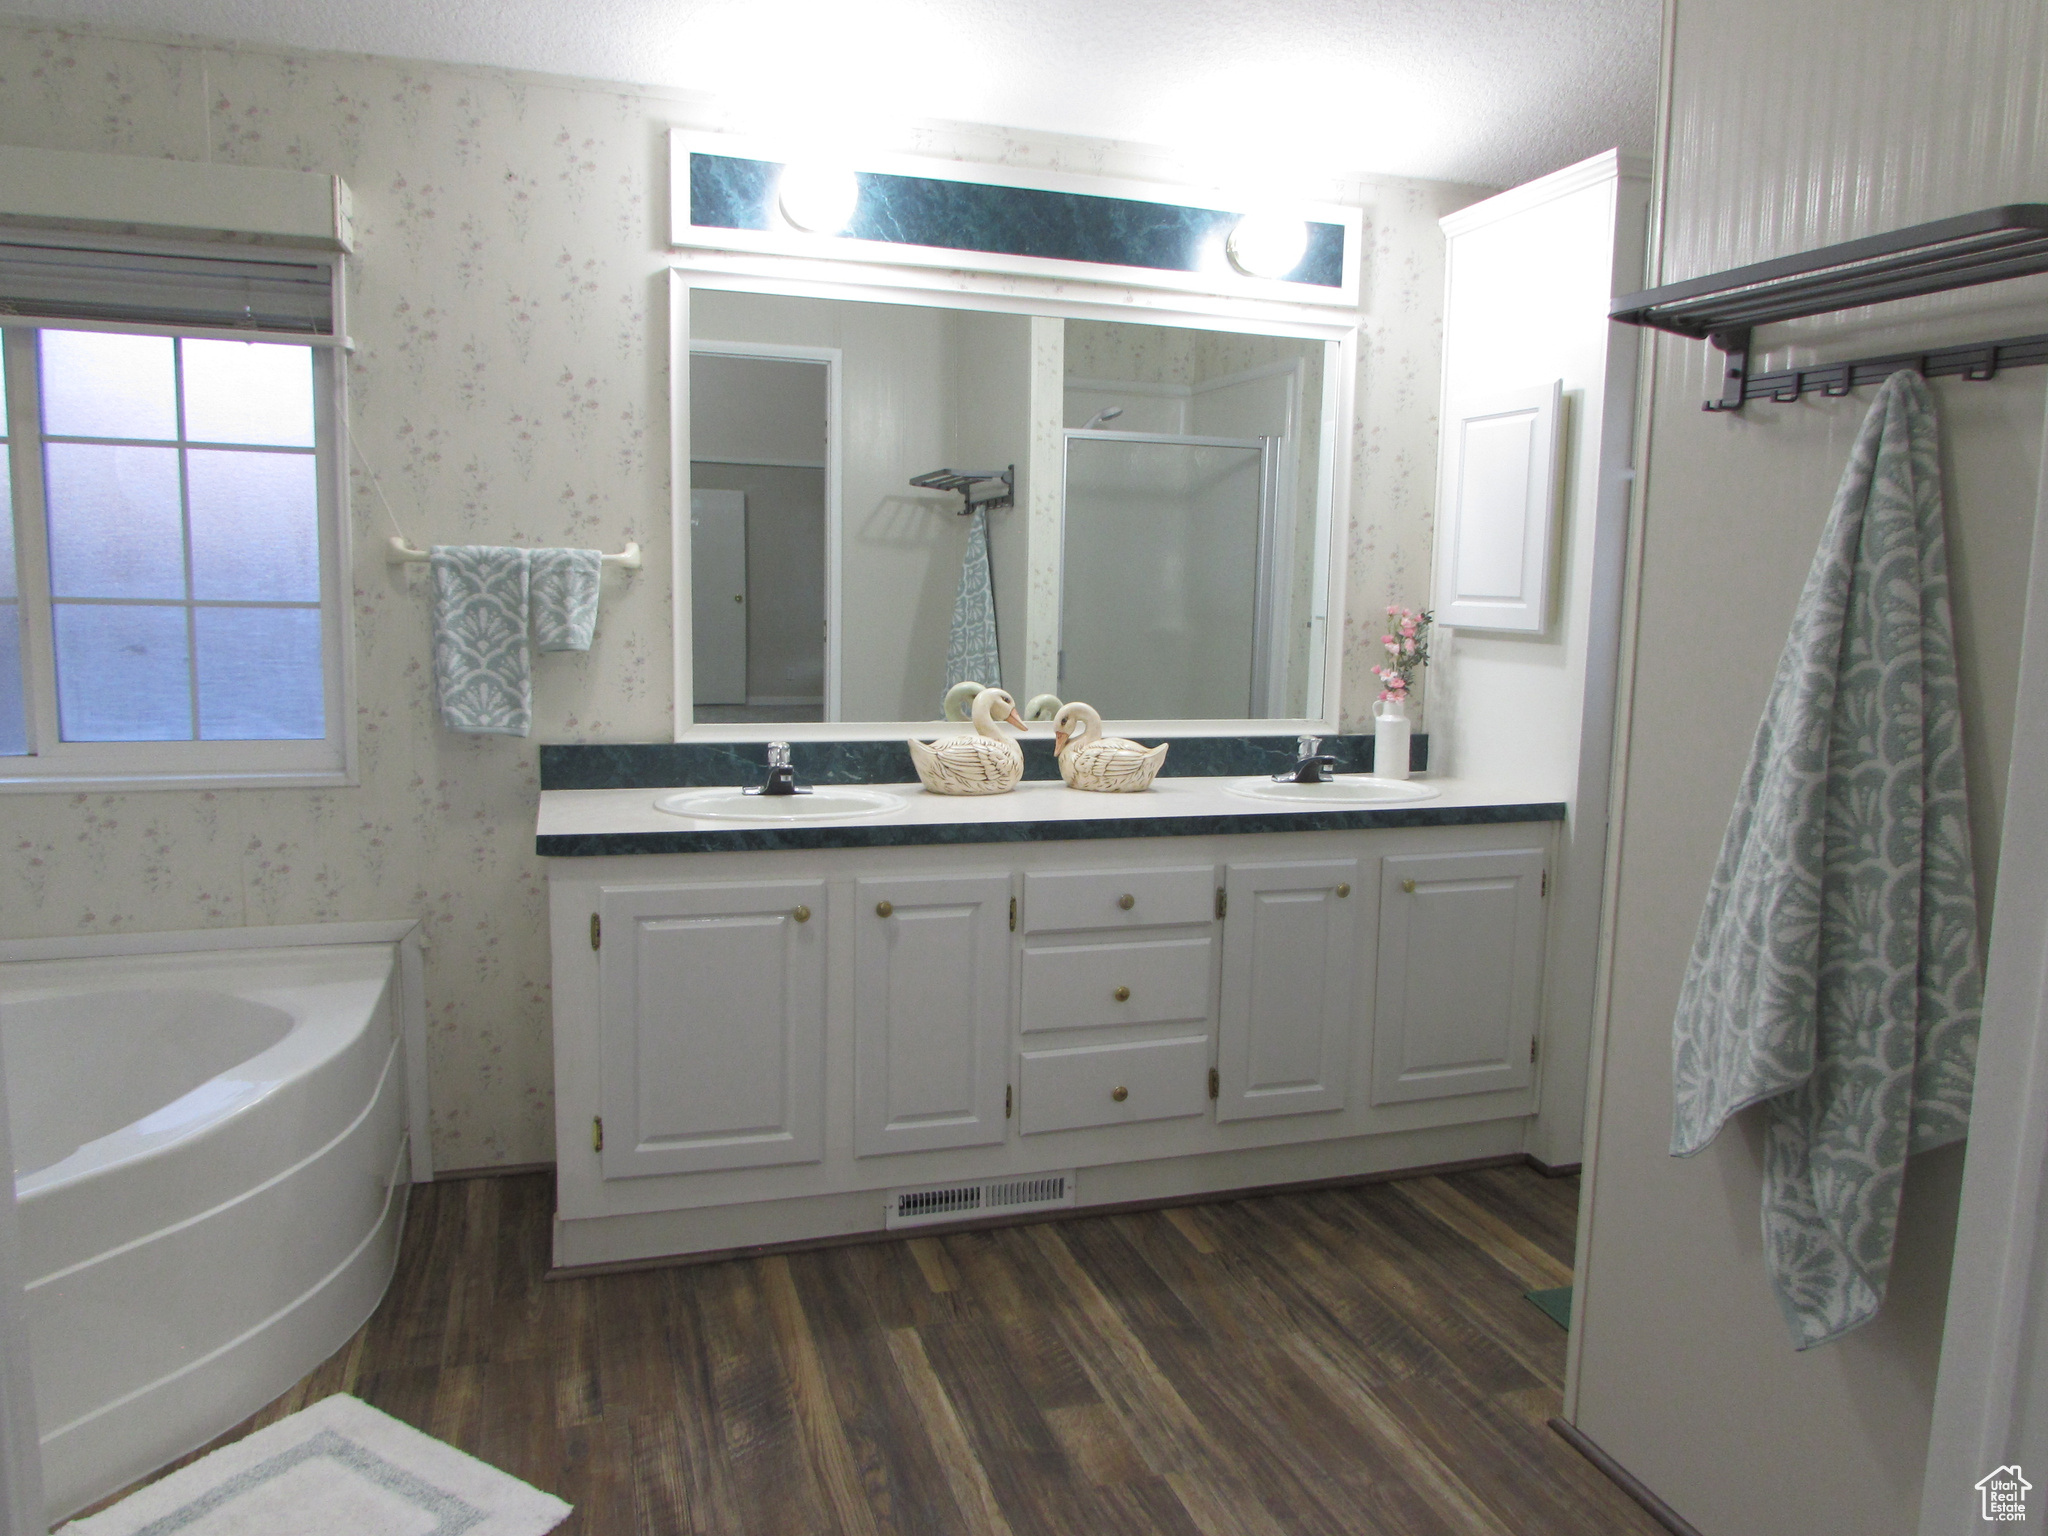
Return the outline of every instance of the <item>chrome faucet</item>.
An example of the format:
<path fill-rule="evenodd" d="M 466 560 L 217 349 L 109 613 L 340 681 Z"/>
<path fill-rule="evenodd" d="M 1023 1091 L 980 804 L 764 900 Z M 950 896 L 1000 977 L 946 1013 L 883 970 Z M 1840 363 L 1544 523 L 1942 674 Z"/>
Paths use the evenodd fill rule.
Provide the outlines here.
<path fill-rule="evenodd" d="M 770 742 L 767 747 L 767 776 L 763 785 L 743 791 L 749 795 L 780 797 L 812 793 L 809 788 L 797 785 L 791 759 L 791 745 L 786 742 Z"/>
<path fill-rule="evenodd" d="M 1317 753 L 1321 737 L 1304 734 L 1298 737 L 1298 761 L 1292 769 L 1271 775 L 1274 781 L 1310 784 L 1331 782 L 1337 761 L 1333 755 Z"/>

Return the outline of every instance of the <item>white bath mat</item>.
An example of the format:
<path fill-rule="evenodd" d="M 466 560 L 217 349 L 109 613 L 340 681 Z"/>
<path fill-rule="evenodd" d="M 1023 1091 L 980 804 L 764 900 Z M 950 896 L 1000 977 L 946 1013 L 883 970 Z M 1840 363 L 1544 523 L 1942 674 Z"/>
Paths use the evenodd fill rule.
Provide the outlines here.
<path fill-rule="evenodd" d="M 183 1468 L 97 1514 L 62 1527 L 58 1536 L 541 1536 L 566 1518 L 572 1506 L 346 1395 L 334 1395 Z"/>

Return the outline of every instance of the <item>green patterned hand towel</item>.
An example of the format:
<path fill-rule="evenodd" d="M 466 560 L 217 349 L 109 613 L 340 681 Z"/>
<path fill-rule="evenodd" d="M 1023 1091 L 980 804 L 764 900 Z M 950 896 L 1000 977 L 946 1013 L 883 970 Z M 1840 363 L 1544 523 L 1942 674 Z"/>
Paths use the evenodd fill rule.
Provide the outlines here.
<path fill-rule="evenodd" d="M 434 654 L 437 689 L 443 720 L 448 729 L 467 734 L 528 735 L 531 718 L 530 658 L 528 653 L 529 551 L 516 547 L 436 545 L 429 552 L 435 587 Z"/>
<path fill-rule="evenodd" d="M 588 651 L 592 643 L 599 605 L 602 552 L 596 549 L 542 548 L 529 551 L 531 624 L 535 647 L 542 652 Z"/>
<path fill-rule="evenodd" d="M 1981 974 L 1933 399 L 1918 374 L 1902 370 L 1882 384 L 1858 436 L 1801 598 L 1729 824 L 1682 989 L 1674 1027 L 1674 1156 L 1699 1152 L 1741 1108 L 1768 1104 L 1762 1227 L 1767 1268 L 1798 1349 L 1833 1339 L 1874 1317 L 1886 1292 L 1906 1156 L 1963 1138 L 1968 1123 L 1981 995 Z"/>
<path fill-rule="evenodd" d="M 494 546 L 434 546 L 429 553 L 435 583 L 434 650 L 437 691 L 444 723 L 452 732 L 527 736 L 531 726 L 531 661 L 528 642 L 542 651 L 589 650 L 597 617 L 602 554 L 594 549 L 534 549 Z"/>

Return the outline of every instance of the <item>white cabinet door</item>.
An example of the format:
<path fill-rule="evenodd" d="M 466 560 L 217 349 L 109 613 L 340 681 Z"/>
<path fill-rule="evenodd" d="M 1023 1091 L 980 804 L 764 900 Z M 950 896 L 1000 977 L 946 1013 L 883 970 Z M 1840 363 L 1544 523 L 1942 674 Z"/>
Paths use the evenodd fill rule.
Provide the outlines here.
<path fill-rule="evenodd" d="M 1544 852 L 1531 849 L 1428 856 L 1391 856 L 1382 860 L 1372 1103 L 1381 1104 L 1525 1087 L 1532 1081 L 1531 1049 L 1540 1003 L 1543 935 Z"/>
<path fill-rule="evenodd" d="M 611 1178 L 817 1162 L 823 1153 L 825 885 L 820 880 L 602 890 L 599 903 L 604 1177 Z"/>
<path fill-rule="evenodd" d="M 1243 1119 L 1342 1109 L 1345 1104 L 1360 941 L 1357 860 L 1234 865 L 1227 869 L 1219 1045 L 1218 1120 Z"/>
<path fill-rule="evenodd" d="M 859 1156 L 987 1145 L 1005 1139 L 1006 1044 L 1010 998 L 1009 875 L 894 877 L 858 880 L 855 922 L 855 1152 Z"/>
<path fill-rule="evenodd" d="M 1562 405 L 1560 380 L 1454 408 L 1442 437 L 1441 490 L 1442 522 L 1438 537 L 1438 586 L 1435 609 L 1438 622 L 1459 628 L 1541 634 L 1548 624 Z"/>

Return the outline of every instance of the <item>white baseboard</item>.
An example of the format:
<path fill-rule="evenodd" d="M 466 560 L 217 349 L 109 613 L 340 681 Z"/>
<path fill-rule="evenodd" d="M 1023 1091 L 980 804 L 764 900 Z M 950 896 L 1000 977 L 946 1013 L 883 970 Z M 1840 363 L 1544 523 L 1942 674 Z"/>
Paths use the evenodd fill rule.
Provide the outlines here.
<path fill-rule="evenodd" d="M 1520 1157 L 1524 1121 L 1517 1119 L 1077 1169 L 1073 1216 L 1086 1216 L 1089 1208 L 1214 1195 L 1323 1180 L 1359 1178 L 1495 1157 Z M 885 1234 L 889 1190 L 872 1190 L 679 1211 L 555 1220 L 553 1262 L 557 1271 Z"/>

